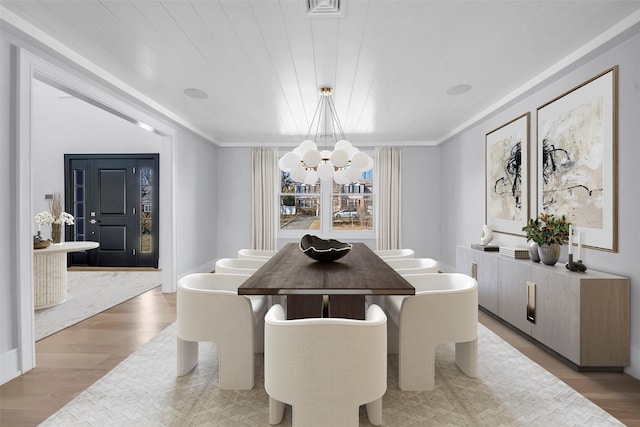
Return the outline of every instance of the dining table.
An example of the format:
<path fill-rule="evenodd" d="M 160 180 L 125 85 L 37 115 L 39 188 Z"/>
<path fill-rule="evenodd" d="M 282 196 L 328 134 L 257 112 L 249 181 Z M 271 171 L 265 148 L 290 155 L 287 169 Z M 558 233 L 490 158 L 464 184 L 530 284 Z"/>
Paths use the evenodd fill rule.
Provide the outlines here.
<path fill-rule="evenodd" d="M 365 296 L 386 295 L 415 295 L 415 288 L 400 275 L 364 243 L 353 243 L 348 255 L 332 262 L 319 262 L 309 257 L 302 251 L 297 243 L 288 243 L 243 283 L 238 289 L 238 295 L 271 295 L 286 296 L 287 319 L 320 317 L 324 314 L 333 317 L 356 319 L 365 319 Z M 324 296 L 328 296 L 328 309 L 324 310 Z"/>

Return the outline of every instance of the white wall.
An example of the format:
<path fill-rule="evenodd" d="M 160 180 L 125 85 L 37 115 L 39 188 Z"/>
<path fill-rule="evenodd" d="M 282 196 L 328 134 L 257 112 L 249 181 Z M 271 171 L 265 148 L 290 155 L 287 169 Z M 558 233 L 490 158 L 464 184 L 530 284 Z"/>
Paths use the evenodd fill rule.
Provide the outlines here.
<path fill-rule="evenodd" d="M 178 277 L 195 272 L 208 272 L 213 270 L 217 253 L 218 231 L 217 227 L 218 207 L 224 200 L 218 197 L 218 182 L 224 183 L 218 180 L 217 165 L 217 147 L 190 132 L 179 130 L 176 139 L 176 171 L 177 225 L 176 241 Z"/>
<path fill-rule="evenodd" d="M 640 271 L 638 267 L 638 213 L 640 209 L 640 169 L 638 165 L 640 161 L 640 36 L 636 27 L 635 35 L 578 66 L 557 76 L 522 99 L 504 108 L 472 128 L 452 138 L 442 146 L 442 258 L 447 263 L 455 266 L 455 248 L 456 244 L 467 245 L 478 240 L 484 220 L 484 144 L 486 133 L 526 112 L 531 112 L 530 156 L 531 162 L 530 170 L 532 211 L 531 215 L 535 217 L 536 173 L 536 109 L 557 96 L 615 65 L 619 65 L 618 140 L 618 254 L 583 248 L 583 259 L 588 268 L 630 277 L 631 285 L 631 365 L 626 371 L 640 379 Z M 496 243 L 504 245 L 525 246 L 525 239 L 496 233 Z M 566 262 L 566 244 L 560 262 Z"/>
<path fill-rule="evenodd" d="M 251 248 L 251 205 L 252 177 L 251 173 L 252 165 L 251 148 L 218 148 L 218 156 L 216 163 L 216 181 L 218 185 L 216 189 L 217 207 L 216 213 L 217 225 L 217 253 L 219 258 L 235 257 L 238 249 Z"/>

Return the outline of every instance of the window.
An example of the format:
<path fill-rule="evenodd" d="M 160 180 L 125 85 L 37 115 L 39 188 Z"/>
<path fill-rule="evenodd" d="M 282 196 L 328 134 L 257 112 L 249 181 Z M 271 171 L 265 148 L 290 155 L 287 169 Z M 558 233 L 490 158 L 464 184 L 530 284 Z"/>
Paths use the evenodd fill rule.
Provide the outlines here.
<path fill-rule="evenodd" d="M 308 233 L 337 235 L 349 233 L 366 234 L 373 234 L 374 226 L 374 213 L 373 200 L 374 196 L 373 179 L 373 169 L 362 173 L 360 180 L 341 185 L 331 181 L 318 180 L 315 186 L 293 181 L 288 172 L 281 172 L 280 198 L 279 203 L 280 237 L 292 237 Z"/>

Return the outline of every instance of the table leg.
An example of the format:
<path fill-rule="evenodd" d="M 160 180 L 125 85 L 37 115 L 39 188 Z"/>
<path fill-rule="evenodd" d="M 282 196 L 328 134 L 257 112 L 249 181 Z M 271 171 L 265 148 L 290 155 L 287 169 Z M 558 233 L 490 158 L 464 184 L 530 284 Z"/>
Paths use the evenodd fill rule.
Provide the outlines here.
<path fill-rule="evenodd" d="M 323 295 L 287 295 L 287 318 L 290 320 L 294 319 L 322 317 L 323 301 Z"/>
<path fill-rule="evenodd" d="M 62 303 L 66 301 L 67 293 L 67 267 L 66 263 L 67 259 L 66 253 L 52 253 L 50 254 L 39 254 L 34 257 L 34 309 L 38 310 L 54 306 Z"/>
<path fill-rule="evenodd" d="M 336 317 L 363 320 L 365 319 L 365 295 L 329 295 L 329 317 Z"/>

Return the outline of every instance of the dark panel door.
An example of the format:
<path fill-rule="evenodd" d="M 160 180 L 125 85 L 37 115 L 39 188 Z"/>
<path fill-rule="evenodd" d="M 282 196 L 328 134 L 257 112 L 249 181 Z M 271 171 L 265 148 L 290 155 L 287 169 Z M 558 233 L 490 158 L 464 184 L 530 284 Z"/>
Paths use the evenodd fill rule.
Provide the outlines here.
<path fill-rule="evenodd" d="M 88 207 L 87 228 L 90 240 L 98 241 L 100 245 L 98 249 L 92 252 L 90 256 L 97 256 L 97 260 L 101 266 L 117 266 L 122 267 L 135 265 L 136 210 L 134 173 L 135 161 L 131 159 L 97 159 L 89 161 L 89 170 Z"/>
<path fill-rule="evenodd" d="M 75 227 L 67 233 L 66 240 L 78 240 L 97 241 L 100 245 L 98 249 L 70 254 L 69 265 L 77 265 L 115 267 L 158 266 L 159 233 L 158 220 L 158 155 L 65 155 L 67 197 L 65 197 L 68 211 L 73 213 L 76 219 Z"/>

